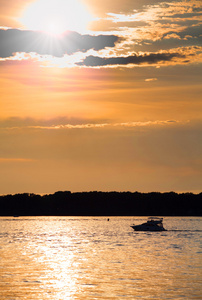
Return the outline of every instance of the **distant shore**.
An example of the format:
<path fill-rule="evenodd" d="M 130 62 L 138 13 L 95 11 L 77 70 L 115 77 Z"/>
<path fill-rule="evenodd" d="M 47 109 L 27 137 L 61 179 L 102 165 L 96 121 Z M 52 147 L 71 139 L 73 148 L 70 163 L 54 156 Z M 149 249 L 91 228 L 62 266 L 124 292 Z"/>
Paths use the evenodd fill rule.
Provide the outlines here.
<path fill-rule="evenodd" d="M 28 193 L 0 196 L 0 216 L 144 216 L 154 215 L 159 216 L 202 216 L 202 193 L 197 194 L 189 193 L 181 193 L 169 192 L 165 193 L 155 192 L 148 193 L 132 192 L 100 192 L 96 191 L 88 192 L 81 192 L 59 191 L 53 194 L 43 195 Z"/>

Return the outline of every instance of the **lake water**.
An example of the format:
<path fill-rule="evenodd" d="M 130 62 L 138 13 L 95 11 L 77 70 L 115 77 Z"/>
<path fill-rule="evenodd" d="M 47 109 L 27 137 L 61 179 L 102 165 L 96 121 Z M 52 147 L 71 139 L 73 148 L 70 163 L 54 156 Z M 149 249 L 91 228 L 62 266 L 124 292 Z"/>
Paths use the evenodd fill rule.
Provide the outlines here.
<path fill-rule="evenodd" d="M 141 223 L 147 219 L 143 217 L 110 217 L 109 221 L 104 217 L 21 217 L 17 218 L 7 217 L 0 217 L 0 300 L 10 300 L 25 299 L 41 300 L 92 299 L 202 299 L 202 219 L 194 217 L 164 217 L 164 227 L 169 231 L 163 232 L 134 232 L 130 225 Z"/>

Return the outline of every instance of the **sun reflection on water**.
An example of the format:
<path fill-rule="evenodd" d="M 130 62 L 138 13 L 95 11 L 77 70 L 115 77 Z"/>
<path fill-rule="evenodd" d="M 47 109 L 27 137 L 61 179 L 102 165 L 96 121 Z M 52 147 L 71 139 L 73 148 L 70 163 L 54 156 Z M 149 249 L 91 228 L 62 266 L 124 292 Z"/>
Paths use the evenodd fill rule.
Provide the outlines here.
<path fill-rule="evenodd" d="M 199 287 L 201 283 L 200 274 L 200 258 L 199 254 L 201 232 L 195 233 L 170 231 L 159 233 L 136 233 L 129 227 L 133 222 L 131 218 L 111 218 L 109 223 L 103 218 L 33 218 L 19 219 L 15 222 L 9 219 L 3 223 L 5 227 L 0 227 L 1 246 L 0 251 L 0 300 L 12 299 L 19 300 L 44 300 L 49 299 L 53 300 L 74 299 L 123 299 L 127 298 L 134 299 L 177 299 L 181 297 L 185 299 L 199 299 L 200 292 Z M 167 227 L 172 226 L 168 219 Z"/>
<path fill-rule="evenodd" d="M 78 288 L 77 284 L 78 276 L 77 272 L 79 263 L 76 259 L 76 255 L 75 251 L 72 251 L 73 246 L 72 239 L 68 237 L 66 231 L 64 236 L 50 235 L 43 237 L 41 242 L 36 244 L 35 249 L 34 264 L 41 266 L 40 276 L 39 277 L 40 285 L 40 289 L 44 290 L 44 293 L 51 295 L 51 298 L 58 299 L 72 299 L 72 297 L 76 292 Z M 53 226 L 52 229 L 54 231 Z"/>

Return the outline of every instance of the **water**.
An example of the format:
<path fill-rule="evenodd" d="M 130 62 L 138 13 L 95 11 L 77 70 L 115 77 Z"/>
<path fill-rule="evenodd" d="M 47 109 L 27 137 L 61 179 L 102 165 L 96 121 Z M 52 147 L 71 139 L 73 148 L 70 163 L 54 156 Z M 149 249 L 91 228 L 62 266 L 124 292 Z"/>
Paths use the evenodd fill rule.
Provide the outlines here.
<path fill-rule="evenodd" d="M 201 261 L 202 247 L 201 243 L 202 231 L 202 219 L 193 217 L 180 218 L 182 217 L 164 218 L 164 227 L 169 230 L 165 232 L 134 232 L 130 225 L 141 223 L 147 218 L 139 217 L 111 217 L 109 221 L 104 217 L 21 217 L 17 218 L 7 217 L 0 217 L 0 300 L 6 300 L 31 299 L 35 300 L 98 299 L 202 299 L 202 282 Z"/>

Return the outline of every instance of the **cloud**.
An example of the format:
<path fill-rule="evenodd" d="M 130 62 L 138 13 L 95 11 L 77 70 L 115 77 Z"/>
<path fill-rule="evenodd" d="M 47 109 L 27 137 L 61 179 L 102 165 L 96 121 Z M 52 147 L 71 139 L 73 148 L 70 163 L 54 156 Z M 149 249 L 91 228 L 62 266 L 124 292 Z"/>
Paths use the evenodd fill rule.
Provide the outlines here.
<path fill-rule="evenodd" d="M 10 118 L 8 120 L 0 122 L 1 124 L 1 129 L 12 130 L 24 129 L 43 130 L 53 130 L 76 129 L 81 129 L 116 128 L 127 128 L 144 127 L 170 125 L 174 124 L 183 123 L 177 120 L 166 120 L 146 121 L 123 122 L 116 123 L 104 122 L 97 123 L 83 122 L 81 121 L 83 120 L 77 120 L 77 122 L 73 122 L 72 124 L 63 122 L 58 122 L 58 124 L 53 124 L 58 121 L 60 120 L 38 121 L 31 119 Z M 15 125 L 12 123 L 15 122 Z"/>
<path fill-rule="evenodd" d="M 116 42 L 118 41 L 118 37 L 114 35 L 100 35 L 96 36 L 88 35 L 82 35 L 78 33 L 69 31 L 60 36 L 54 36 L 43 32 L 35 31 L 12 29 L 6 30 L 0 30 L 0 57 L 3 58 L 9 57 L 13 55 L 13 53 L 19 52 L 23 52 L 27 53 L 34 52 L 41 55 L 50 55 L 58 57 L 62 57 L 66 54 L 70 55 L 78 51 L 85 52 L 91 49 L 98 51 L 107 47 L 114 47 Z"/>
<path fill-rule="evenodd" d="M 107 57 L 89 56 L 84 59 L 82 63 L 77 63 L 77 65 L 89 66 L 94 67 L 100 66 L 115 65 L 127 65 L 131 64 L 138 65 L 146 63 L 147 64 L 155 64 L 159 62 L 167 62 L 172 60 L 176 58 L 185 58 L 186 56 L 182 54 L 178 53 L 152 53 L 148 54 L 138 55 L 136 54 L 128 56 L 116 57 Z"/>
<path fill-rule="evenodd" d="M 170 38 L 176 39 L 180 39 L 180 36 L 174 33 L 170 33 L 172 34 L 168 34 L 163 38 L 166 39 L 172 39 Z"/>
<path fill-rule="evenodd" d="M 122 127 L 129 128 L 140 127 L 151 126 L 158 125 L 156 126 L 163 125 L 168 125 L 172 123 L 177 123 L 180 121 L 172 120 L 168 120 L 164 121 L 158 120 L 156 121 L 137 122 L 131 122 L 113 123 L 107 123 L 89 124 L 85 124 L 73 125 L 69 124 L 63 125 L 58 125 L 51 127 L 47 128 L 50 129 L 88 129 L 95 128 L 114 127 Z"/>
<path fill-rule="evenodd" d="M 134 11 L 126 14 L 122 13 L 108 13 L 107 19 L 113 26 L 114 30 L 119 31 L 119 35 L 125 37 L 126 40 L 123 47 L 129 51 L 134 51 L 134 46 L 137 51 L 156 51 L 162 49 L 170 49 L 174 47 L 195 46 L 201 46 L 201 1 L 194 0 L 192 1 L 169 1 L 145 6 L 138 10 L 136 8 L 136 4 L 133 5 Z"/>
<path fill-rule="evenodd" d="M 155 78 L 149 78 L 144 80 L 147 82 L 156 81 L 159 79 Z"/>
<path fill-rule="evenodd" d="M 107 34 L 93 35 L 88 34 L 82 35 L 76 32 L 68 31 L 60 36 L 49 35 L 43 32 L 26 30 L 11 29 L 0 27 L 0 61 L 11 60 L 13 64 L 17 60 L 21 61 L 25 60 L 39 63 L 44 66 L 50 66 L 73 67 L 77 66 L 93 67 L 123 65 L 121 66 L 133 65 L 152 64 L 169 62 L 173 63 L 186 58 L 186 63 L 190 63 L 202 60 L 197 49 L 193 56 L 187 59 L 187 53 L 182 49 L 186 47 L 200 47 L 202 38 L 201 33 L 201 1 L 196 0 L 184 1 L 153 1 L 145 0 L 138 4 L 131 0 L 130 10 L 118 10 L 109 4 L 108 10 L 105 11 L 105 17 L 98 19 L 99 25 L 99 32 L 104 29 Z"/>

